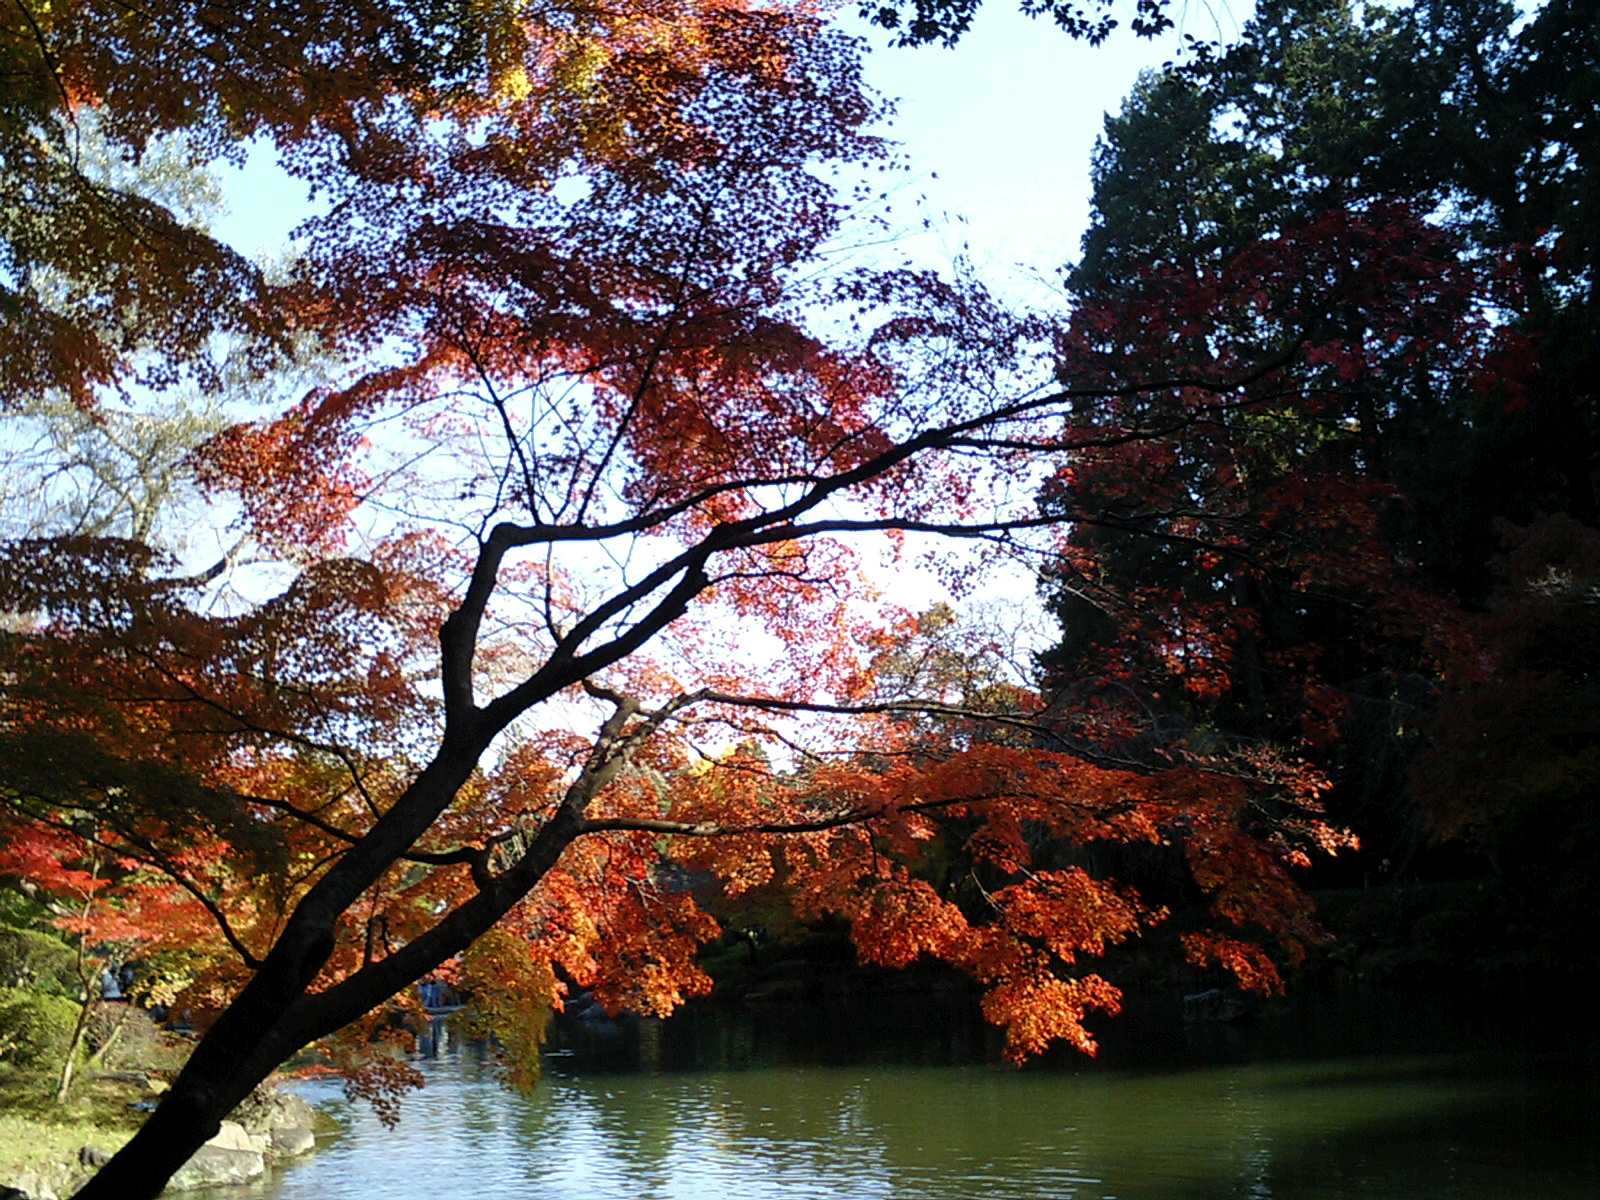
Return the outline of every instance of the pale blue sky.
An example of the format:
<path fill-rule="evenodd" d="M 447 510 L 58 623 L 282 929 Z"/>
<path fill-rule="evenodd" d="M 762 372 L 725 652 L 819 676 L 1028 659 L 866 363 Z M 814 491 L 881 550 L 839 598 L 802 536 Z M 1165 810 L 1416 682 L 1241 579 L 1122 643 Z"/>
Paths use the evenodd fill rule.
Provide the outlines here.
<path fill-rule="evenodd" d="M 1011 0 L 988 0 L 970 31 L 956 47 L 894 48 L 881 31 L 869 31 L 868 80 L 878 91 L 897 98 L 899 110 L 891 131 L 904 147 L 916 184 L 912 191 L 926 193 L 931 209 L 961 220 L 958 224 L 935 222 L 935 237 L 945 242 L 943 255 L 932 245 L 923 250 L 929 257 L 946 259 L 966 241 L 983 277 L 994 285 L 1018 284 L 1027 290 L 1030 274 L 1049 276 L 1076 254 L 1089 212 L 1088 162 L 1106 113 L 1117 111 L 1140 71 L 1173 57 L 1181 31 L 1203 38 L 1234 37 L 1254 6 L 1247 0 L 1216 0 L 1212 9 L 1180 1 L 1173 6 L 1180 30 L 1151 42 L 1121 29 L 1099 48 L 1071 39 L 1049 21 L 1022 16 Z"/>
<path fill-rule="evenodd" d="M 897 100 L 898 112 L 890 132 L 902 145 L 911 172 L 898 186 L 897 221 L 912 231 L 896 249 L 931 267 L 946 263 L 964 249 L 988 282 L 1023 299 L 1044 300 L 1044 281 L 1075 254 L 1088 214 L 1090 153 L 1107 111 L 1116 111 L 1140 70 L 1172 57 L 1176 35 L 1151 42 L 1121 29 L 1099 48 L 1072 40 L 1048 21 L 1026 18 L 1007 0 L 990 0 L 957 47 L 895 48 L 884 31 L 869 28 L 849 11 L 840 20 L 872 45 L 865 63 L 870 86 Z M 252 256 L 282 254 L 292 226 L 307 213 L 304 187 L 275 168 L 269 151 L 259 150 L 243 171 L 226 173 L 228 209 L 217 230 L 224 239 Z M 1253 6 L 1246 0 L 1213 0 L 1212 4 L 1178 2 L 1173 9 L 1181 30 L 1203 38 L 1234 37 Z M 913 214 L 911 204 L 926 195 L 926 206 Z M 922 217 L 929 217 L 932 229 L 922 233 Z"/>

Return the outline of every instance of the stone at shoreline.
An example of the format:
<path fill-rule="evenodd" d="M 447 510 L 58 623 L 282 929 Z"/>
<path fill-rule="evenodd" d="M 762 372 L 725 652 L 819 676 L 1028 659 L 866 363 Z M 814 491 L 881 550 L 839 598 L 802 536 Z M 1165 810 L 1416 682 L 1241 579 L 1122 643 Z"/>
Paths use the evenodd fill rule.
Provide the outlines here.
<path fill-rule="evenodd" d="M 8 1184 L 0 1185 L 0 1200 L 57 1200 L 57 1193 L 44 1176 L 43 1172 L 30 1170 L 14 1174 Z"/>
<path fill-rule="evenodd" d="M 312 1107 L 300 1097 L 272 1088 L 262 1088 L 251 1094 L 220 1127 L 219 1131 L 175 1174 L 165 1190 L 171 1192 L 203 1187 L 241 1183 L 263 1174 L 268 1160 L 288 1159 L 308 1152 L 316 1146 L 312 1126 L 314 1119 Z"/>
<path fill-rule="evenodd" d="M 250 1133 L 269 1135 L 275 1129 L 294 1127 L 312 1128 L 314 1124 L 313 1110 L 305 1100 L 294 1094 L 265 1086 L 254 1091 L 231 1113 L 231 1119 Z"/>
<path fill-rule="evenodd" d="M 269 1163 L 288 1160 L 311 1152 L 316 1146 L 315 1128 L 328 1121 L 301 1098 L 270 1086 L 256 1090 L 221 1126 L 219 1130 L 168 1182 L 166 1193 L 182 1192 L 196 1188 L 240 1184 L 263 1175 Z M 70 1194 L 111 1158 L 110 1152 L 92 1144 L 84 1144 L 72 1157 L 13 1173 L 0 1180 L 0 1200 L 56 1200 Z"/>
<path fill-rule="evenodd" d="M 253 1150 L 228 1148 L 207 1142 L 173 1176 L 167 1186 L 166 1191 L 183 1191 L 201 1187 L 241 1183 L 259 1176 L 265 1172 L 265 1162 L 262 1154 Z"/>
<path fill-rule="evenodd" d="M 309 1125 L 292 1125 L 273 1128 L 271 1132 L 271 1151 L 274 1157 L 286 1158 L 298 1156 L 309 1152 L 315 1148 L 315 1136 Z"/>
<path fill-rule="evenodd" d="M 257 1133 L 248 1131 L 238 1122 L 224 1119 L 218 1132 L 205 1144 L 225 1149 L 265 1154 L 270 1145 L 270 1137 L 266 1132 Z"/>

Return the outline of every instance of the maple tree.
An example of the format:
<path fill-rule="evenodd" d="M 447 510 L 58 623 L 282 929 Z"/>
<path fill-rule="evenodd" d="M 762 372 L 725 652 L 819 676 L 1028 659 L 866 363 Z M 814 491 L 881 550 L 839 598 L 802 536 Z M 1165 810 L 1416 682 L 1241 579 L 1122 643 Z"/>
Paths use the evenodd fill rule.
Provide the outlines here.
<path fill-rule="evenodd" d="M 94 1055 L 86 1056 L 91 1027 L 102 1010 L 105 980 L 136 956 L 148 962 L 143 997 L 158 1001 L 171 994 L 173 980 L 155 977 L 154 964 L 164 948 L 192 949 L 192 925 L 175 913 L 162 888 L 147 889 L 148 879 L 113 862 L 111 854 L 83 831 L 45 821 L 22 836 L 9 837 L 0 848 L 0 873 L 27 880 L 33 901 L 47 905 L 53 927 L 69 940 L 74 1015 L 54 1068 L 56 1103 L 67 1102 L 81 1062 L 92 1064 L 116 1033 L 107 1033 Z"/>
<path fill-rule="evenodd" d="M 1267 991 L 1320 934 L 1290 869 L 1343 838 L 1320 814 L 1318 776 L 1271 757 L 1120 761 L 1022 686 L 957 694 L 949 676 L 896 665 L 896 647 L 936 631 L 874 595 L 857 558 L 861 535 L 928 533 L 990 550 L 1056 554 L 1067 530 L 1118 530 L 1203 564 L 1266 555 L 1284 528 L 1257 520 L 1268 505 L 1322 513 L 1319 582 L 1366 585 L 1362 505 L 1313 506 L 1274 465 L 1315 425 L 1343 421 L 1326 385 L 1374 373 L 1409 345 L 1475 344 L 1474 274 L 1448 253 L 1447 237 L 1400 206 L 1291 221 L 1185 273 L 1162 270 L 1057 328 L 1009 313 L 960 275 L 826 268 L 853 210 L 828 173 L 886 164 L 851 45 L 803 8 L 645 0 L 602 11 L 262 4 L 253 23 L 176 5 L 183 38 L 88 4 L 54 7 L 6 41 L 38 85 L 6 134 L 50 141 L 55 172 L 80 109 L 126 146 L 177 131 L 220 154 L 261 133 L 330 200 L 304 227 L 306 254 L 281 288 L 247 272 L 230 285 L 215 326 L 260 337 L 270 360 L 285 331 L 316 336 L 364 367 L 211 436 L 191 459 L 197 484 L 235 513 L 255 574 L 191 565 L 129 537 L 30 537 L 4 543 L 0 611 L 30 615 L 4 635 L 5 840 L 18 857 L 67 834 L 101 844 L 195 957 L 185 1001 L 207 1028 L 147 1125 L 80 1195 L 152 1195 L 250 1090 L 296 1050 L 319 1041 L 382 1103 L 406 1072 L 368 1047 L 394 1031 L 382 1005 L 428 974 L 454 972 L 524 1069 L 568 984 L 591 988 L 608 1007 L 663 1014 L 710 985 L 694 954 L 718 929 L 667 864 L 705 871 L 732 900 L 777 878 L 802 913 L 844 918 L 864 959 L 895 967 L 932 955 L 974 977 L 1014 1059 L 1061 1041 L 1092 1052 L 1089 1018 L 1121 1002 L 1094 960 L 1169 916 L 1160 901 L 1054 854 L 1050 846 L 1168 846 L 1208 905 L 1179 931 L 1189 956 Z M 202 362 L 208 340 L 184 341 L 197 293 L 147 275 L 123 362 L 96 340 L 107 294 L 83 265 L 106 247 L 58 227 L 47 244 L 73 251 L 54 310 L 20 307 L 38 337 L 6 363 L 8 392 L 53 388 L 83 404 L 148 362 Z M 1218 613 L 1192 597 L 1112 613 L 1198 695 L 1223 688 L 1232 650 Z M 1240 511 L 1235 491 L 1200 486 L 1223 447 L 1266 474 Z M 925 849 L 958 838 L 966 868 L 957 881 L 930 878 Z"/>

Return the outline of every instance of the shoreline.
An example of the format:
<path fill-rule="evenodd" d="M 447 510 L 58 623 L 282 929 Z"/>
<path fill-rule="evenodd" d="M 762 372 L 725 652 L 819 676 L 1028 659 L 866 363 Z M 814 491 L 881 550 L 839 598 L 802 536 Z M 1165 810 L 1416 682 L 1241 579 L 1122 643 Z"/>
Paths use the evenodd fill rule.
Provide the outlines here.
<path fill-rule="evenodd" d="M 163 1090 L 146 1079 L 134 1084 L 123 1074 L 94 1080 L 101 1112 L 43 1111 L 0 1113 L 0 1132 L 12 1145 L 33 1147 L 33 1153 L 19 1155 L 13 1164 L 0 1159 L 0 1200 L 66 1200 L 133 1135 L 135 1125 L 118 1126 L 104 1117 L 114 1103 L 131 1110 L 150 1101 Z M 276 1079 L 251 1095 L 223 1122 L 220 1130 L 175 1174 L 162 1195 L 182 1195 L 197 1189 L 227 1187 L 249 1183 L 311 1154 L 339 1136 L 342 1127 L 286 1087 L 288 1080 Z"/>

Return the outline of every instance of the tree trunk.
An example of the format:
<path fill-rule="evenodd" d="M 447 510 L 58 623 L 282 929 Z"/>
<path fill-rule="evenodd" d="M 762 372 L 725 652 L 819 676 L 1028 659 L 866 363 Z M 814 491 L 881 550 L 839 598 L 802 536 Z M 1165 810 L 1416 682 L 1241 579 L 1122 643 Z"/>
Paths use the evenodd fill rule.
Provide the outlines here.
<path fill-rule="evenodd" d="M 291 1029 L 296 1003 L 327 957 L 314 940 L 308 951 L 294 952 L 301 939 L 284 936 L 258 972 L 206 1033 L 153 1113 L 135 1135 L 76 1195 L 80 1197 L 122 1197 L 137 1200 L 158 1196 L 171 1176 L 220 1128 L 221 1121 L 286 1058 L 311 1039 L 296 1040 Z"/>
<path fill-rule="evenodd" d="M 136 1200 L 157 1196 L 174 1173 L 219 1130 L 221 1121 L 285 1059 L 331 1029 L 319 1028 L 310 1017 L 316 998 L 307 993 L 332 952 L 338 918 L 393 858 L 403 851 L 453 796 L 470 769 L 441 754 L 373 830 L 301 900 L 255 974 L 204 1035 L 154 1112 L 130 1141 L 74 1195 L 82 1200 L 113 1197 Z M 391 985 L 364 996 L 366 1009 L 382 1002 L 410 980 L 384 980 Z"/>
<path fill-rule="evenodd" d="M 80 1003 L 78 1012 L 59 1076 L 55 1099 L 56 1105 L 65 1105 L 69 1096 L 75 1073 L 76 1064 L 96 1002 L 93 990 L 86 990 Z"/>
<path fill-rule="evenodd" d="M 76 1060 L 82 1046 L 92 1012 L 99 998 L 100 972 L 96 963 L 90 959 L 88 952 L 88 922 L 95 902 L 95 889 L 101 864 L 98 854 L 92 860 L 90 884 L 85 896 L 75 956 L 75 969 L 82 991 L 81 1001 L 60 1073 L 55 1099 L 56 1105 L 65 1105 L 69 1096 L 75 1070 Z"/>
<path fill-rule="evenodd" d="M 211 1026 L 151 1116 L 129 1142 L 74 1195 L 74 1200 L 149 1200 L 159 1194 L 172 1175 L 219 1130 L 221 1121 L 286 1059 L 315 1040 L 335 1032 L 464 951 L 536 885 L 578 833 L 581 805 L 564 809 L 543 827 L 522 859 L 429 930 L 389 956 L 366 965 L 355 975 L 317 994 L 308 991 L 332 952 L 335 926 L 349 899 L 334 908 L 315 887 L 296 909 L 276 944 L 248 983 Z M 397 815 L 408 799 L 442 808 L 468 772 L 446 763 L 441 784 L 438 759 L 384 819 Z M 580 785 L 590 792 L 607 782 L 609 769 L 586 773 Z M 348 880 L 329 885 L 337 897 Z M 339 867 L 322 880 L 327 886 Z"/>
<path fill-rule="evenodd" d="M 209 1039 L 201 1043 L 160 1105 L 127 1144 L 74 1195 L 83 1199 L 121 1197 L 130 1200 L 149 1200 L 159 1195 L 172 1175 L 220 1129 L 220 1123 L 281 1061 L 276 1041 L 265 1041 L 253 1056 L 242 1060 L 228 1055 Z"/>
<path fill-rule="evenodd" d="M 296 955 L 286 950 L 287 935 L 254 977 L 201 1040 L 155 1111 L 129 1142 L 74 1195 L 74 1200 L 149 1200 L 159 1194 L 173 1174 L 219 1130 L 221 1121 L 286 1059 L 316 1039 L 332 1033 L 436 969 L 443 962 L 464 950 L 528 890 L 518 884 L 479 895 L 482 902 L 446 923 L 445 936 L 428 940 L 426 956 L 410 952 L 415 943 L 388 959 L 378 961 L 354 990 L 350 980 L 325 993 L 307 994 L 306 988 L 326 959 L 331 940 L 312 943 L 306 952 Z M 534 883 L 559 853 L 559 847 L 546 847 Z"/>
<path fill-rule="evenodd" d="M 479 892 L 392 954 L 367 963 L 353 975 L 313 994 L 310 989 L 333 952 L 338 920 L 383 873 L 408 850 L 456 796 L 490 742 L 511 719 L 569 682 L 565 677 L 538 678 L 546 692 L 531 689 L 472 720 L 464 737 L 447 736 L 438 754 L 365 836 L 304 895 L 254 975 L 208 1030 L 158 1106 L 134 1137 L 74 1195 L 74 1200 L 149 1200 L 159 1194 L 173 1174 L 219 1130 L 221 1121 L 286 1059 L 315 1040 L 336 1032 L 468 948 L 535 887 L 579 833 L 587 802 L 610 782 L 628 759 L 626 752 L 613 753 L 617 739 L 639 706 L 622 702 L 604 725 L 588 762 L 522 858 L 497 876 L 477 875 Z M 705 587 L 704 574 L 691 574 L 692 591 Z"/>
<path fill-rule="evenodd" d="M 97 1069 L 106 1059 L 121 1037 L 126 1028 L 134 1007 L 131 1000 L 122 1006 L 118 1019 L 104 1040 L 91 1054 L 85 1064 L 87 1069 Z"/>

